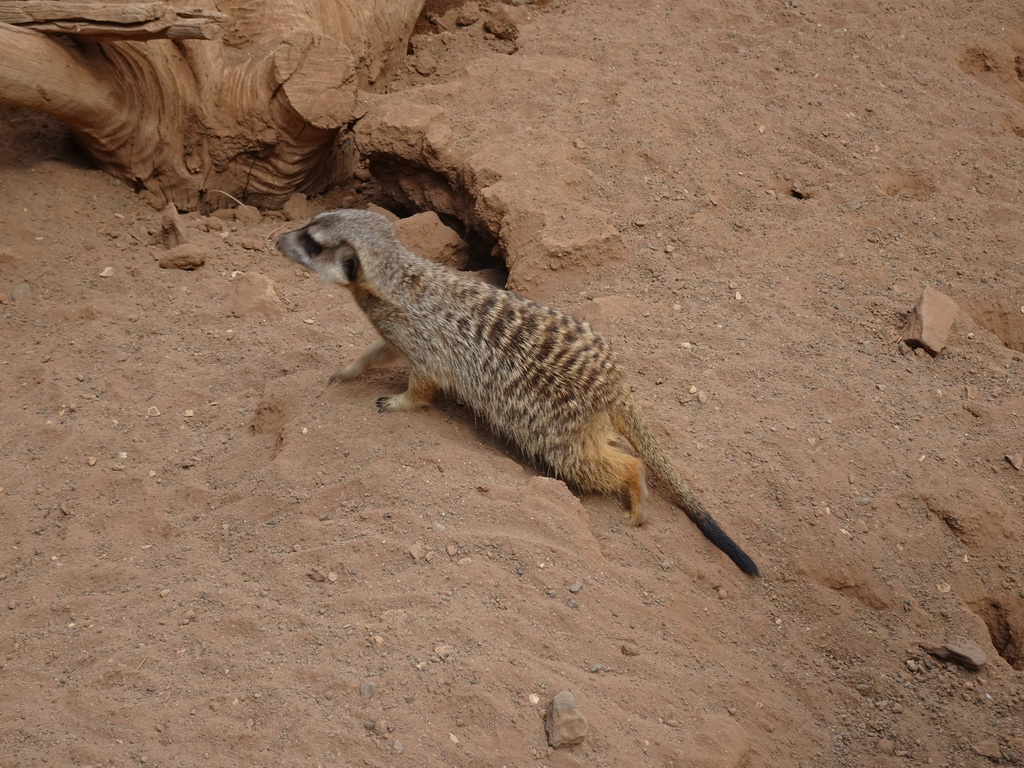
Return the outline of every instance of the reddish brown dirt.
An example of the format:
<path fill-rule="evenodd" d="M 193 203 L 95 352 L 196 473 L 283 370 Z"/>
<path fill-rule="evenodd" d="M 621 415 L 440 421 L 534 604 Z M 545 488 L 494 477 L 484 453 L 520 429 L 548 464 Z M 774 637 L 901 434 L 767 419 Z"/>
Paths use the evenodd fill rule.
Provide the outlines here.
<path fill-rule="evenodd" d="M 870 2 L 599 3 L 582 0 L 511 10 L 520 35 L 513 44 L 443 14 L 439 34 L 413 39 L 409 70 L 392 86 L 394 103 L 433 109 L 434 138 L 478 204 L 508 203 L 501 235 L 516 289 L 585 316 L 611 338 L 664 444 L 716 515 L 762 566 L 763 579 L 747 579 L 657 492 L 649 526 L 626 528 L 617 499 L 575 498 L 559 481 L 541 477 L 455 403 L 408 415 L 376 414 L 374 398 L 403 387 L 401 368 L 327 388 L 327 376 L 375 336 L 344 293 L 307 277 L 263 244 L 282 216 L 247 223 L 186 216 L 189 238 L 210 250 L 206 265 L 192 272 L 158 268 L 160 214 L 79 158 L 60 127 L 31 114 L 0 112 L 0 425 L 0 745 L 0 765 L 787 766 L 981 766 L 1024 762 L 1024 474 L 1006 458 L 1024 453 L 1024 275 L 1024 20 L 1015 1 Z M 924 285 L 953 297 L 962 309 L 942 355 L 913 354 L 897 334 Z M 590 722 L 589 740 L 570 751 L 547 748 L 542 709 L 559 689 L 570 689 Z M 917 643 L 975 642 L 989 659 L 978 673 L 927 656 Z M 372 183 L 311 202 L 314 210 L 365 200 Z M 613 235 L 593 241 L 590 220 L 610 225 Z"/>

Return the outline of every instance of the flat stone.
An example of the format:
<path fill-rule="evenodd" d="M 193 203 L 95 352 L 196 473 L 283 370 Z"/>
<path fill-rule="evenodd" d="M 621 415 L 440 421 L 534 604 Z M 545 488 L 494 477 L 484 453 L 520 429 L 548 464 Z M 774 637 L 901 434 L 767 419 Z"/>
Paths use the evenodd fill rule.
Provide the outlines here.
<path fill-rule="evenodd" d="M 993 760 L 997 761 L 1002 759 L 1002 751 L 998 742 L 993 739 L 985 739 L 972 745 L 973 750 L 978 754 Z"/>
<path fill-rule="evenodd" d="M 917 303 L 910 313 L 900 333 L 905 343 L 912 348 L 920 347 L 933 356 L 937 355 L 944 347 L 954 321 L 959 311 L 959 307 L 952 299 L 933 289 L 926 287 Z"/>
<path fill-rule="evenodd" d="M 427 553 L 427 550 L 423 543 L 418 541 L 409 548 L 409 554 L 416 560 L 423 560 Z"/>
<path fill-rule="evenodd" d="M 243 273 L 236 276 L 232 282 L 232 294 L 229 300 L 229 310 L 233 316 L 242 318 L 254 314 L 259 314 L 269 319 L 281 318 L 284 314 L 284 307 L 277 294 L 272 281 L 264 275 Z"/>
<path fill-rule="evenodd" d="M 184 243 L 165 252 L 159 259 L 158 263 L 161 268 L 172 269 L 193 270 L 203 266 L 210 251 L 196 244 Z"/>
<path fill-rule="evenodd" d="M 919 643 L 920 647 L 929 654 L 941 660 L 952 662 L 971 670 L 977 671 L 987 663 L 987 656 L 979 646 L 969 641 L 955 644 L 949 643 L 938 645 Z"/>
<path fill-rule="evenodd" d="M 546 721 L 546 730 L 549 745 L 554 748 L 565 748 L 579 745 L 586 739 L 589 728 L 587 720 L 579 710 L 571 692 L 563 690 L 556 694 L 549 705 Z"/>

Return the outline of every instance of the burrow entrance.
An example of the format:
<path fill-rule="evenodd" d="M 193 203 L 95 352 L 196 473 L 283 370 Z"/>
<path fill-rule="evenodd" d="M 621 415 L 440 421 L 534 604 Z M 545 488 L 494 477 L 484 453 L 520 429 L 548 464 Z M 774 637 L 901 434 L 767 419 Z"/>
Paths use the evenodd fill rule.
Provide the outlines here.
<path fill-rule="evenodd" d="M 975 302 L 965 305 L 965 309 L 976 323 L 992 333 L 1007 347 L 1016 351 L 1024 352 L 1024 304 L 1018 306 L 1008 301 L 997 301 Z"/>
<path fill-rule="evenodd" d="M 445 175 L 386 156 L 367 157 L 367 167 L 371 178 L 361 194 L 360 203 L 371 203 L 386 209 L 403 219 L 427 211 L 435 212 L 444 225 L 455 231 L 468 246 L 468 257 L 462 271 L 488 274 L 488 281 L 503 287 L 507 283 L 509 271 L 506 255 L 498 239 L 475 214 L 475 198 L 466 189 L 453 184 Z"/>
<path fill-rule="evenodd" d="M 981 619 L 987 627 L 992 644 L 1002 658 L 1016 670 L 1024 670 L 1024 601 L 1017 599 L 1003 602 L 990 596 L 969 604 L 970 610 Z"/>

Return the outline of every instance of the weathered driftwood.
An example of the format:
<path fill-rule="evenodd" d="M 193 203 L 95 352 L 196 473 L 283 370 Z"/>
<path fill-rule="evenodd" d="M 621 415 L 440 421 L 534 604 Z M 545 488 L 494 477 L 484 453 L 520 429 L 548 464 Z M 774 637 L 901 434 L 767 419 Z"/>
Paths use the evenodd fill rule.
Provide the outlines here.
<path fill-rule="evenodd" d="M 105 42 L 121 40 L 146 40 L 162 38 L 179 40 L 190 39 L 214 40 L 223 36 L 228 19 L 225 14 L 197 9 L 179 11 L 164 3 L 110 3 L 64 2 L 60 0 L 0 0 L 0 22 L 19 26 L 48 34 L 64 34 L 96 42 Z"/>
<path fill-rule="evenodd" d="M 317 192 L 336 177 L 339 130 L 352 122 L 357 88 L 368 88 L 399 66 L 424 0 L 218 0 L 219 13 L 165 3 L 100 3 L 0 0 L 0 102 L 37 110 L 61 119 L 100 166 L 141 190 L 149 191 L 156 206 L 171 203 L 183 210 L 223 205 L 219 191 L 261 207 L 279 207 L 294 191 Z M 222 32 L 224 42 L 208 42 Z"/>

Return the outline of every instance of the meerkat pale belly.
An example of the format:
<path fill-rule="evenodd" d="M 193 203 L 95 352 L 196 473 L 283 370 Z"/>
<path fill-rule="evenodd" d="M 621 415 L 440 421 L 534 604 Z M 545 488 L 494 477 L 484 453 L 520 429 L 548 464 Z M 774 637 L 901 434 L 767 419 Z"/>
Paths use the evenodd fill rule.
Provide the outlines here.
<path fill-rule="evenodd" d="M 515 442 L 520 449 L 582 492 L 627 493 L 630 499 L 630 522 L 640 526 L 647 518 L 645 465 L 667 486 L 672 497 L 702 531 L 747 574 L 758 575 L 757 565 L 718 525 L 676 471 L 655 438 L 628 389 L 608 342 L 583 321 L 478 281 L 418 256 L 401 245 L 388 219 L 368 211 L 346 210 L 317 214 L 306 227 L 279 236 L 278 247 L 288 257 L 315 272 L 325 280 L 346 286 L 382 338 L 331 379 L 349 379 L 372 367 L 405 357 L 410 367 L 409 388 L 403 393 L 378 399 L 380 411 L 396 411 L 427 405 L 438 391 L 447 392 L 477 412 L 497 431 Z M 628 439 L 637 457 L 614 445 L 620 435 Z"/>

